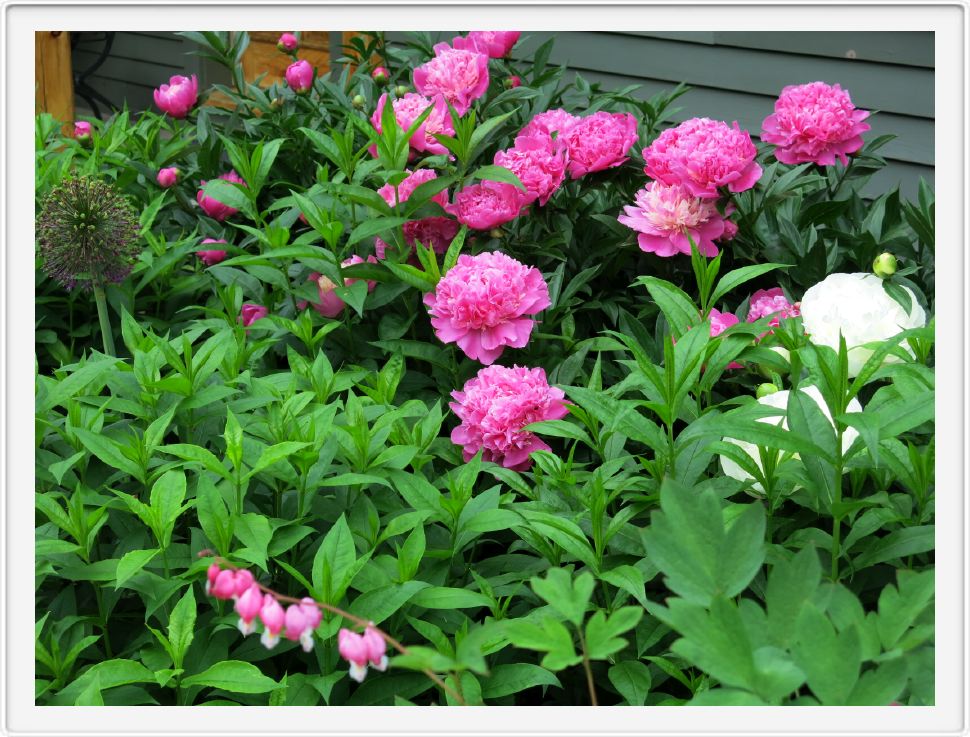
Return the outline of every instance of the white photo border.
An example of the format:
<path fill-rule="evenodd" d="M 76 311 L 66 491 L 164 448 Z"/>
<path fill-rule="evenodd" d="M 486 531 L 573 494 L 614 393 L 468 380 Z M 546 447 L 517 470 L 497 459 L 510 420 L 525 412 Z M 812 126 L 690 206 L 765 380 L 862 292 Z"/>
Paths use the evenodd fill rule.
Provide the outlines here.
<path fill-rule="evenodd" d="M 5 735 L 250 735 L 487 735 L 634 735 L 788 735 L 953 735 L 970 733 L 967 708 L 967 453 L 968 277 L 966 208 L 970 191 L 967 163 L 967 34 L 969 9 L 966 2 L 748 2 L 547 2 L 519 3 L 503 0 L 458 6 L 443 0 L 418 3 L 224 2 L 24 2 L 0 0 L 0 118 L 2 125 L 3 198 L 0 204 L 2 298 L 0 302 L 0 417 L 0 464 L 3 496 L 0 588 L 3 660 L 0 729 Z M 937 383 L 937 469 L 936 705 L 932 707 L 598 707 L 467 707 L 463 708 L 301 707 L 248 707 L 208 709 L 121 707 L 39 707 L 34 704 L 32 635 L 34 626 L 32 551 L 33 547 L 33 341 L 34 309 L 33 188 L 25 183 L 33 167 L 33 95 L 28 67 L 35 30 L 247 29 L 292 26 L 349 29 L 371 26 L 375 17 L 389 30 L 478 27 L 491 16 L 488 25 L 523 30 L 612 30 L 616 28 L 662 30 L 800 30 L 935 31 L 936 212 L 939 247 L 937 281 Z"/>

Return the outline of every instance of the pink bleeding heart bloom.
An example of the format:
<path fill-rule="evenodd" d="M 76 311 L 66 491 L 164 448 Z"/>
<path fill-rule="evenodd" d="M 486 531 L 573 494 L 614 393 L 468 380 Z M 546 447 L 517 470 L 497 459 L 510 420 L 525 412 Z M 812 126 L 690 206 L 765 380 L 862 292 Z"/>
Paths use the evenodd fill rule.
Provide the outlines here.
<path fill-rule="evenodd" d="M 530 453 L 541 450 L 549 451 L 550 447 L 536 435 L 522 429 L 527 425 L 540 421 L 560 419 L 568 414 L 562 390 L 549 386 L 543 368 L 508 367 L 494 364 L 480 370 L 475 378 L 468 381 L 461 390 L 452 392 L 453 401 L 449 406 L 462 422 L 451 433 L 452 442 L 463 447 L 464 461 L 471 460 L 479 450 L 483 450 L 483 459 L 517 471 L 527 470 L 531 465 Z"/>
<path fill-rule="evenodd" d="M 273 649 L 279 641 L 281 633 L 285 624 L 285 613 L 282 607 L 273 595 L 265 594 L 259 616 L 264 626 L 264 630 L 261 636 L 261 643 L 268 649 Z"/>
<path fill-rule="evenodd" d="M 212 249 L 210 250 L 201 250 L 195 252 L 197 257 L 207 266 L 211 266 L 217 264 L 226 259 L 228 251 L 220 249 Z M 207 238 L 202 241 L 202 245 L 213 244 L 225 244 L 228 242 L 223 239 L 215 239 Z"/>
<path fill-rule="evenodd" d="M 558 190 L 565 178 L 567 161 L 566 144 L 562 141 L 543 135 L 530 137 L 522 136 L 517 137 L 512 148 L 496 152 L 494 159 L 494 164 L 508 169 L 516 175 L 526 188 L 530 195 L 530 199 L 537 199 L 540 206 L 545 205 L 554 192 Z"/>
<path fill-rule="evenodd" d="M 425 294 L 424 303 L 428 308 L 437 337 L 444 343 L 455 343 L 468 357 L 488 365 L 494 362 L 507 347 L 520 348 L 527 344 L 535 323 L 529 316 L 537 314 L 550 305 L 548 288 L 539 270 L 525 265 L 501 252 L 495 251 L 475 255 L 460 255 L 455 266 L 440 279 L 434 291 Z"/>
<path fill-rule="evenodd" d="M 329 318 L 336 318 L 344 309 L 345 303 L 334 291 L 336 285 L 327 277 L 316 272 L 312 272 L 307 281 L 316 281 L 318 286 L 318 302 L 311 305 L 319 314 Z M 364 259 L 355 254 L 342 262 L 341 266 L 347 266 L 364 263 Z M 345 278 L 344 285 L 349 286 L 359 280 L 355 278 Z M 367 285 L 369 293 L 375 288 L 376 282 L 368 279 Z M 297 306 L 302 310 L 309 304 L 305 301 L 300 301 Z M 374 256 L 368 256 L 367 263 L 378 263 Z"/>
<path fill-rule="evenodd" d="M 282 34 L 279 38 L 277 44 L 277 48 L 284 53 L 292 53 L 299 49 L 299 41 L 295 35 L 287 32 Z"/>
<path fill-rule="evenodd" d="M 267 316 L 269 311 L 265 306 L 250 303 L 242 304 L 241 310 L 240 319 L 244 327 L 250 327 L 254 322 Z"/>
<path fill-rule="evenodd" d="M 521 36 L 521 31 L 470 31 L 466 37 L 456 37 L 451 45 L 456 49 L 475 51 L 486 55 L 491 58 L 502 58 L 508 55 Z"/>
<path fill-rule="evenodd" d="M 222 569 L 220 568 L 218 564 L 213 562 L 207 569 L 207 579 L 205 585 L 205 595 L 210 595 L 218 576 Z"/>
<path fill-rule="evenodd" d="M 237 212 L 238 210 L 217 200 L 212 197 L 205 194 L 204 189 L 200 189 L 197 193 L 197 202 L 206 214 L 216 220 L 221 222 Z M 233 170 L 231 170 L 219 176 L 219 178 L 227 181 L 246 186 L 245 181 Z M 203 180 L 201 184 L 204 187 L 207 181 Z"/>
<path fill-rule="evenodd" d="M 227 569 L 218 572 L 214 581 L 211 585 L 209 593 L 215 598 L 222 600 L 231 600 L 236 593 L 235 578 L 235 571 Z"/>
<path fill-rule="evenodd" d="M 342 627 L 338 634 L 338 648 L 340 655 L 350 663 L 349 674 L 351 678 L 359 683 L 363 681 L 366 676 L 369 665 L 380 671 L 386 670 L 388 663 L 388 659 L 386 655 L 386 642 L 373 626 L 368 626 L 362 635 Z"/>
<path fill-rule="evenodd" d="M 415 243 L 419 242 L 426 248 L 430 247 L 439 255 L 447 252 L 448 248 L 460 229 L 460 225 L 457 221 L 447 217 L 433 216 L 406 222 L 402 227 L 405 242 L 412 250 L 407 262 L 416 264 L 420 263 L 413 249 Z M 379 260 L 383 260 L 389 247 L 382 239 L 375 238 L 375 254 Z"/>
<path fill-rule="evenodd" d="M 299 638 L 304 652 L 310 652 L 313 647 L 313 633 L 320 624 L 322 620 L 322 614 L 318 605 L 312 598 L 305 597 L 299 602 L 306 620 L 306 626 Z"/>
<path fill-rule="evenodd" d="M 176 119 L 185 118 L 187 114 L 196 103 L 198 99 L 198 81 L 196 75 L 189 77 L 177 75 L 171 77 L 168 84 L 163 84 L 154 90 L 154 100 L 156 104 L 162 111 Z"/>
<path fill-rule="evenodd" d="M 800 315 L 800 304 L 791 304 L 780 287 L 776 287 L 768 290 L 758 290 L 750 297 L 747 322 L 755 322 L 760 319 L 769 316 L 773 316 L 769 324 L 770 328 L 780 326 L 780 320 Z M 769 331 L 761 337 L 773 331 Z"/>
<path fill-rule="evenodd" d="M 646 175 L 668 184 L 681 184 L 695 197 L 716 198 L 720 187 L 726 187 L 733 193 L 743 192 L 753 187 L 762 174 L 762 170 L 755 160 L 757 152 L 748 132 L 741 130 L 735 121 L 732 126 L 707 118 L 693 118 L 663 132 L 643 153 Z"/>
<path fill-rule="evenodd" d="M 708 319 L 710 320 L 711 324 L 710 334 L 712 338 L 717 336 L 733 325 L 739 323 L 739 319 L 733 313 L 723 313 L 711 307 Z M 741 364 L 733 361 L 725 368 L 734 369 L 743 368 Z"/>
<path fill-rule="evenodd" d="M 444 96 L 436 95 L 430 98 L 418 93 L 407 93 L 401 97 L 393 100 L 392 105 L 397 125 L 406 132 L 428 106 L 433 106 L 433 110 L 415 131 L 409 141 L 410 147 L 415 151 L 437 155 L 449 153 L 447 148 L 433 138 L 433 134 L 444 134 L 452 137 L 455 132 Z M 378 133 L 382 132 L 381 120 L 387 97 L 386 93 L 381 95 L 371 119 L 372 124 Z M 369 150 L 376 157 L 376 145 Z"/>
<path fill-rule="evenodd" d="M 435 57 L 426 63 L 414 69 L 414 85 L 419 92 L 428 96 L 439 94 L 454 107 L 458 115 L 464 115 L 471 106 L 472 102 L 485 94 L 489 84 L 488 55 L 471 50 L 453 48 L 443 42 L 434 46 Z"/>
<path fill-rule="evenodd" d="M 445 207 L 446 212 L 455 216 L 459 222 L 477 230 L 489 230 L 512 220 L 519 216 L 528 204 L 530 197 L 516 186 L 508 183 L 489 181 L 483 182 L 465 187 L 455 195 L 455 202 Z"/>
<path fill-rule="evenodd" d="M 775 156 L 781 163 L 794 164 L 813 162 L 821 166 L 834 165 L 837 157 L 844 166 L 848 161 L 847 156 L 859 150 L 863 145 L 861 134 L 870 130 L 869 124 L 863 122 L 871 113 L 855 108 L 847 91 L 842 89 L 839 84 L 831 85 L 818 81 L 812 83 L 785 87 L 774 106 L 774 113 L 766 117 L 763 123 L 762 140 L 776 146 Z"/>
<path fill-rule="evenodd" d="M 387 184 L 378 189 L 378 193 L 385 201 L 389 205 L 393 207 L 408 200 L 416 188 L 421 185 L 436 179 L 438 174 L 432 169 L 419 169 L 415 171 L 405 170 L 407 177 L 395 186 L 391 184 Z M 443 207 L 448 204 L 448 193 L 446 189 L 432 197 L 430 201 L 435 202 Z"/>
<path fill-rule="evenodd" d="M 234 598 L 237 598 L 247 591 L 255 582 L 254 575 L 248 570 L 242 569 L 236 571 L 235 582 L 235 587 Z"/>
<path fill-rule="evenodd" d="M 638 137 L 636 117 L 628 113 L 611 113 L 600 111 L 575 121 L 561 136 L 568 148 L 568 168 L 571 178 L 575 179 L 590 173 L 616 167 L 628 160 L 627 153 L 636 142 Z"/>
<path fill-rule="evenodd" d="M 539 135 L 551 136 L 555 132 L 560 139 L 580 119 L 563 109 L 552 109 L 535 115 L 529 123 L 520 131 L 519 136 L 532 137 Z"/>
<path fill-rule="evenodd" d="M 297 94 L 303 94 L 309 91 L 313 85 L 314 77 L 314 72 L 312 67 L 307 60 L 299 60 L 289 65 L 285 72 L 285 79 L 288 86 Z"/>
<path fill-rule="evenodd" d="M 239 617 L 237 625 L 239 630 L 244 637 L 255 632 L 255 620 L 262 608 L 264 599 L 262 592 L 257 585 L 252 584 L 239 596 L 235 603 L 234 608 Z"/>
<path fill-rule="evenodd" d="M 655 180 L 636 193 L 634 205 L 626 205 L 618 221 L 638 232 L 638 244 L 642 251 L 668 257 L 678 254 L 691 255 L 690 238 L 694 241 L 700 254 L 710 257 L 716 256 L 719 248 L 713 243 L 724 235 L 727 221 L 726 216 L 719 213 L 713 201 L 692 196 L 685 188 L 679 185 L 668 185 Z"/>
<path fill-rule="evenodd" d="M 284 636 L 291 641 L 301 641 L 308 624 L 308 619 L 304 608 L 299 604 L 290 604 L 285 611 L 285 629 Z"/>
<path fill-rule="evenodd" d="M 173 186 L 178 182 L 179 170 L 177 167 L 167 167 L 159 170 L 156 179 L 159 185 L 164 188 L 169 188 Z"/>
<path fill-rule="evenodd" d="M 90 122 L 82 121 L 75 121 L 74 126 L 74 137 L 79 140 L 85 140 L 90 138 L 93 130 Z"/>

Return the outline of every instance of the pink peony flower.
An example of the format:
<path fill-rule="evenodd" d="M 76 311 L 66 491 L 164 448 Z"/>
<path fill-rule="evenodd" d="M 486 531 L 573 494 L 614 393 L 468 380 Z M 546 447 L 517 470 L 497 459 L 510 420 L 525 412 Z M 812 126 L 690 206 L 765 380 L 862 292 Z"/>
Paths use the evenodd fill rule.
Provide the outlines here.
<path fill-rule="evenodd" d="M 388 659 L 386 655 L 386 642 L 373 626 L 368 626 L 362 636 L 343 627 L 338 633 L 338 648 L 340 655 L 350 663 L 349 676 L 358 683 L 364 680 L 369 665 L 380 671 L 386 670 L 388 663 Z"/>
<path fill-rule="evenodd" d="M 82 121 L 75 121 L 74 126 L 74 137 L 80 141 L 88 140 L 91 136 L 92 132 L 92 126 L 90 122 Z"/>
<path fill-rule="evenodd" d="M 200 189 L 197 194 L 197 202 L 205 213 L 216 220 L 221 222 L 237 212 L 238 210 L 217 200 L 212 197 L 205 194 L 203 189 Z M 219 176 L 219 178 L 227 181 L 246 186 L 245 181 L 233 170 Z M 203 188 L 207 182 L 203 179 L 202 184 Z"/>
<path fill-rule="evenodd" d="M 532 137 L 539 135 L 551 136 L 555 132 L 560 139 L 580 118 L 574 116 L 563 109 L 552 109 L 535 115 L 529 123 L 520 131 L 519 136 Z"/>
<path fill-rule="evenodd" d="M 179 174 L 179 169 L 175 167 L 167 167 L 159 170 L 156 178 L 159 185 L 164 188 L 169 188 L 173 186 L 177 183 Z"/>
<path fill-rule="evenodd" d="M 412 255 L 408 258 L 408 263 L 420 264 L 413 250 L 414 242 L 420 242 L 423 246 L 432 248 L 438 254 L 443 254 L 447 252 L 448 248 L 460 229 L 459 222 L 447 217 L 434 216 L 406 222 L 402 227 L 405 243 L 412 248 Z M 383 260 L 389 247 L 381 238 L 375 238 L 375 254 L 378 259 Z"/>
<path fill-rule="evenodd" d="M 470 31 L 466 37 L 456 37 L 451 45 L 456 49 L 475 51 L 486 55 L 491 58 L 501 58 L 508 55 L 521 36 L 521 31 Z"/>
<path fill-rule="evenodd" d="M 871 129 L 864 121 L 871 113 L 855 108 L 847 91 L 841 89 L 839 84 L 831 85 L 817 81 L 812 83 L 785 87 L 774 106 L 774 113 L 765 117 L 761 139 L 776 146 L 775 155 L 780 162 L 790 164 L 813 162 L 820 165 L 833 165 L 837 157 L 846 166 L 847 155 L 858 151 L 863 145 L 862 133 Z"/>
<path fill-rule="evenodd" d="M 314 80 L 314 72 L 312 67 L 307 60 L 299 60 L 289 65 L 285 72 L 285 79 L 288 86 L 297 94 L 303 94 L 308 92 L 312 87 Z"/>
<path fill-rule="evenodd" d="M 711 328 L 710 333 L 711 337 L 716 337 L 733 325 L 739 323 L 739 319 L 733 313 L 722 313 L 711 307 L 708 319 L 711 321 Z M 744 368 L 740 363 L 732 361 L 725 368 L 732 369 Z"/>
<path fill-rule="evenodd" d="M 274 648 L 279 641 L 281 632 L 285 624 L 285 614 L 282 607 L 273 595 L 265 594 L 262 606 L 259 613 L 259 617 L 263 624 L 264 630 L 261 636 L 261 642 L 268 649 Z"/>
<path fill-rule="evenodd" d="M 287 32 L 282 34 L 279 38 L 277 43 L 277 47 L 281 52 L 288 53 L 292 53 L 298 50 L 299 46 L 299 41 L 295 35 Z"/>
<path fill-rule="evenodd" d="M 437 95 L 430 99 L 418 93 L 407 93 L 401 97 L 393 100 L 392 105 L 397 124 L 403 131 L 407 131 L 413 123 L 429 105 L 434 105 L 433 110 L 411 137 L 409 144 L 414 151 L 437 155 L 449 153 L 447 148 L 433 138 L 433 134 L 443 134 L 451 136 L 455 133 L 444 97 Z M 371 121 L 378 133 L 382 132 L 381 120 L 387 97 L 386 93 L 380 97 Z M 372 147 L 371 154 L 376 156 L 376 147 Z"/>
<path fill-rule="evenodd" d="M 235 603 L 234 608 L 239 617 L 238 628 L 243 635 L 247 636 L 255 631 L 255 619 L 259 614 L 263 604 L 263 594 L 257 585 L 253 584 L 238 597 Z"/>
<path fill-rule="evenodd" d="M 334 292 L 336 285 L 327 277 L 316 272 L 312 272 L 307 281 L 317 281 L 319 301 L 311 305 L 323 317 L 334 318 L 340 315 L 346 305 L 344 301 Z M 364 259 L 355 254 L 342 262 L 342 266 L 349 266 L 355 264 L 364 263 Z M 345 286 L 349 286 L 359 280 L 355 278 L 347 278 L 343 281 Z M 375 288 L 377 282 L 369 280 L 367 283 L 369 292 Z M 307 301 L 300 301 L 297 306 L 301 309 L 307 308 Z M 368 256 L 367 263 L 378 263 L 373 256 Z"/>
<path fill-rule="evenodd" d="M 638 138 L 636 117 L 628 113 L 611 113 L 600 111 L 576 121 L 560 136 L 568 148 L 568 168 L 571 178 L 575 179 L 590 173 L 618 166 L 627 161 L 627 154 Z"/>
<path fill-rule="evenodd" d="M 265 317 L 268 315 L 268 309 L 260 305 L 249 303 L 244 303 L 241 308 L 240 320 L 244 327 L 249 327 L 256 321 Z"/>
<path fill-rule="evenodd" d="M 207 266 L 211 266 L 217 264 L 226 259 L 228 251 L 216 249 L 217 250 L 201 250 L 195 252 L 197 257 Z M 202 245 L 213 244 L 225 244 L 228 242 L 223 239 L 215 239 L 207 238 L 202 241 Z"/>
<path fill-rule="evenodd" d="M 691 255 L 690 236 L 701 254 L 710 257 L 716 256 L 719 250 L 713 242 L 722 237 L 726 228 L 727 218 L 720 214 L 713 202 L 692 196 L 684 187 L 653 181 L 636 193 L 634 205 L 624 206 L 625 213 L 618 216 L 618 221 L 638 232 L 638 242 L 641 250 L 663 257 L 668 257 L 678 254 Z"/>
<path fill-rule="evenodd" d="M 483 450 L 483 458 L 514 470 L 526 470 L 531 466 L 530 453 L 540 450 L 550 450 L 549 446 L 533 433 L 523 430 L 526 425 L 536 422 L 563 418 L 567 413 L 563 391 L 548 385 L 543 368 L 507 367 L 494 364 L 480 370 L 475 378 L 468 381 L 461 390 L 452 392 L 454 400 L 450 406 L 462 423 L 451 432 L 451 442 L 462 446 L 465 462 L 473 458 L 479 450 Z"/>
<path fill-rule="evenodd" d="M 780 320 L 801 315 L 799 305 L 790 303 L 784 295 L 783 291 L 779 286 L 768 290 L 758 290 L 750 297 L 747 322 L 753 322 L 770 315 L 774 316 L 769 324 L 772 328 L 780 325 Z"/>
<path fill-rule="evenodd" d="M 545 205 L 554 192 L 560 187 L 564 179 L 566 170 L 566 144 L 543 135 L 532 137 L 517 136 L 513 147 L 496 153 L 494 159 L 494 164 L 508 169 L 517 175 L 528 191 L 531 199 L 537 199 L 540 206 Z"/>
<path fill-rule="evenodd" d="M 393 207 L 402 202 L 406 202 L 417 187 L 437 178 L 437 173 L 430 169 L 419 169 L 415 171 L 406 170 L 408 176 L 397 185 L 387 184 L 378 189 L 378 193 L 385 201 L 389 205 Z M 435 202 L 443 207 L 448 204 L 448 194 L 446 189 L 431 198 L 431 202 Z"/>
<path fill-rule="evenodd" d="M 437 337 L 444 343 L 455 343 L 468 357 L 489 365 L 501 355 L 505 347 L 521 348 L 527 344 L 535 323 L 527 316 L 537 314 L 550 305 L 548 288 L 540 272 L 500 252 L 496 251 L 474 255 L 460 255 L 456 265 L 441 278 L 434 291 L 425 295 L 424 303 L 428 306 Z"/>
<path fill-rule="evenodd" d="M 154 101 L 161 110 L 174 118 L 179 119 L 185 118 L 190 109 L 195 105 L 198 99 L 198 81 L 196 75 L 189 77 L 177 75 L 171 77 L 168 84 L 163 84 L 154 90 Z"/>
<path fill-rule="evenodd" d="M 514 185 L 502 182 L 484 181 L 483 182 L 465 187 L 455 195 L 455 202 L 445 207 L 446 212 L 457 217 L 459 222 L 477 230 L 488 230 L 512 220 L 519 216 L 531 197 Z"/>
<path fill-rule="evenodd" d="M 728 187 L 731 192 L 741 192 L 753 187 L 763 172 L 755 160 L 757 151 L 747 131 L 740 130 L 736 121 L 731 128 L 726 123 L 705 118 L 693 118 L 663 132 L 643 153 L 646 175 L 668 184 L 680 184 L 696 197 L 717 198 L 719 187 Z"/>
<path fill-rule="evenodd" d="M 477 51 L 453 48 L 442 42 L 434 46 L 435 57 L 426 63 L 414 69 L 414 85 L 419 92 L 428 96 L 440 94 L 454 107 L 458 115 L 464 115 L 471 106 L 472 102 L 485 94 L 489 85 L 488 56 Z"/>

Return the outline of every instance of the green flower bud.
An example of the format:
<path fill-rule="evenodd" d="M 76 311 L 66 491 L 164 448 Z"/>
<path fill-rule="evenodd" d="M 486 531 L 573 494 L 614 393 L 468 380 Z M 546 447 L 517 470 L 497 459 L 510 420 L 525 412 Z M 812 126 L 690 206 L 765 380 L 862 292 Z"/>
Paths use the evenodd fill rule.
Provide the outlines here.
<path fill-rule="evenodd" d="M 756 391 L 756 397 L 759 399 L 778 392 L 779 390 L 775 384 L 771 383 L 764 383 L 759 385 Z"/>
<path fill-rule="evenodd" d="M 352 102 L 353 106 L 357 109 L 362 109 L 365 103 L 365 99 L 362 94 L 357 94 L 352 98 Z"/>
<path fill-rule="evenodd" d="M 394 92 L 396 97 L 400 98 L 407 94 L 411 90 L 405 85 L 399 85 L 394 88 Z"/>
<path fill-rule="evenodd" d="M 897 260 L 895 256 L 889 252 L 885 252 L 876 257 L 873 263 L 873 273 L 883 279 L 889 278 L 897 272 Z"/>

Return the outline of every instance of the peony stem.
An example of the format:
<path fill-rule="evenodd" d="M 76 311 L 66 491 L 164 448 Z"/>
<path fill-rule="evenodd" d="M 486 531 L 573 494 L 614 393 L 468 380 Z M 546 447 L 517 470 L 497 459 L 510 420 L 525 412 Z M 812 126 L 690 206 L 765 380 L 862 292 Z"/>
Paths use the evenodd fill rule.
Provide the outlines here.
<path fill-rule="evenodd" d="M 314 600 L 317 607 L 324 611 L 329 612 L 348 620 L 358 627 L 363 628 L 369 627 L 375 631 L 390 645 L 403 655 L 407 655 L 411 653 L 405 646 L 382 630 L 368 621 L 330 604 Z M 462 705 L 467 705 L 462 696 L 444 682 L 439 676 L 429 669 L 423 669 L 424 674 L 458 703 Z M 255 585 L 263 592 L 271 595 L 281 603 L 301 604 L 303 600 L 281 594 L 255 581 Z M 214 560 L 220 567 L 238 571 L 238 567 L 220 556 L 214 556 Z M 211 555 L 211 551 L 203 550 L 198 553 L 198 557 L 207 557 Z"/>
<path fill-rule="evenodd" d="M 116 352 L 109 318 L 105 293 L 103 287 L 99 284 L 94 284 L 93 290 L 97 308 L 103 345 L 106 355 L 115 356 Z"/>

